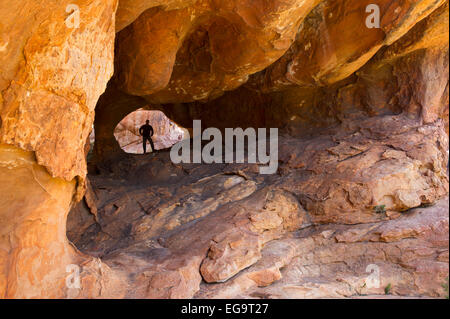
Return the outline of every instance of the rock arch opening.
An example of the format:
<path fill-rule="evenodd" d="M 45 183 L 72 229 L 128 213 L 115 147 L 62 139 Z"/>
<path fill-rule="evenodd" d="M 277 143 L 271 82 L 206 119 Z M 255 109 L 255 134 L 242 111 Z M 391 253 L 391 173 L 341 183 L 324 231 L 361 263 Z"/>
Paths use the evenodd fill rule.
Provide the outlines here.
<path fill-rule="evenodd" d="M 167 149 L 184 139 L 188 136 L 186 129 L 179 126 L 167 117 L 162 111 L 156 110 L 152 110 L 138 109 L 128 115 L 118 123 L 114 130 L 114 137 L 123 151 L 130 154 L 143 154 L 143 139 L 139 132 L 140 127 L 145 124 L 147 119 L 154 130 L 154 134 L 152 138 L 154 144 L 155 150 L 160 150 Z M 148 147 L 148 152 L 152 152 L 151 147 Z"/>

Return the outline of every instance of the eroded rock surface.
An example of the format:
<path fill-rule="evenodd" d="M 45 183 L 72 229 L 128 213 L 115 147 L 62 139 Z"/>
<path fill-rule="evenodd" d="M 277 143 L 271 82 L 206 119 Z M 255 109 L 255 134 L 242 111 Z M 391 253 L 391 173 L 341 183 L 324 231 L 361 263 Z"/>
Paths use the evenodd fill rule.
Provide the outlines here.
<path fill-rule="evenodd" d="M 438 289 L 448 269 L 445 259 L 448 253 L 448 205 L 424 208 L 422 214 L 410 213 L 411 208 L 434 203 L 448 194 L 447 152 L 448 140 L 443 123 L 425 126 L 404 116 L 381 116 L 354 122 L 345 123 L 308 139 L 280 136 L 280 166 L 277 175 L 258 175 L 258 164 L 171 164 L 168 152 L 160 152 L 149 157 L 125 157 L 99 175 L 90 177 L 95 207 L 99 208 L 94 217 L 88 203 L 81 203 L 69 216 L 69 237 L 83 252 L 100 257 L 114 271 L 132 273 L 126 297 L 171 298 L 212 297 L 338 297 L 352 297 L 361 294 L 381 294 L 384 288 L 364 290 L 365 266 L 378 263 L 386 276 L 382 284 L 391 283 L 397 287 L 394 293 L 405 296 L 440 296 L 444 292 Z M 280 269 L 286 267 L 309 268 L 303 276 L 295 277 L 294 270 L 284 277 Z M 414 249 L 425 245 L 427 252 Z M 406 258 L 416 265 L 405 265 Z M 431 269 L 436 272 L 434 277 L 427 272 Z M 286 276 L 281 283 L 270 287 Z M 376 210 L 383 204 L 384 211 Z"/>
<path fill-rule="evenodd" d="M 66 234 L 66 218 L 72 202 L 76 185 L 75 181 L 68 182 L 60 178 L 53 178 L 44 167 L 37 164 L 34 153 L 21 150 L 12 146 L 0 145 L 0 195 L 0 298 L 60 298 L 120 296 L 120 287 L 117 283 L 122 275 L 114 272 L 110 268 L 99 260 L 79 252 L 68 240 Z M 68 276 L 75 271 L 79 274 L 81 286 L 71 288 L 66 285 Z"/>
<path fill-rule="evenodd" d="M 448 205 L 444 202 L 449 190 L 448 169 L 448 0 L 305 0 L 169 0 L 79 0 L 75 8 L 70 1 L 0 1 L 0 288 L 0 297 L 23 298 L 136 298 L 248 297 L 252 298 L 345 297 L 380 296 L 389 283 L 395 296 L 442 297 L 441 283 L 448 272 Z M 172 121 L 189 130 L 194 119 L 201 119 L 203 127 L 279 127 L 279 166 L 276 175 L 260 175 L 257 164 L 172 164 L 167 150 L 146 156 L 125 155 L 114 137 L 115 127 L 129 114 L 140 108 L 163 111 Z M 366 6 L 375 2 L 381 10 L 380 28 L 366 28 Z M 381 276 L 379 288 L 367 287 L 367 266 L 379 268 Z M 67 285 L 67 265 L 80 271 L 80 288 Z M 89 136 L 95 122 L 95 146 L 89 161 L 90 175 L 86 180 Z"/>
<path fill-rule="evenodd" d="M 82 198 L 86 172 L 85 143 L 92 128 L 96 103 L 113 73 L 116 0 L 77 1 L 78 25 L 67 9 L 72 1 L 33 1 L 0 1 L 0 98 L 0 221 L 0 298 L 56 298 L 80 296 L 97 296 L 103 281 L 107 281 L 107 266 L 98 261 L 99 268 L 105 270 L 105 277 L 99 280 L 81 270 L 83 278 L 87 280 L 83 292 L 73 292 L 66 286 L 67 266 L 72 264 L 78 267 L 82 265 L 96 273 L 90 262 L 92 257 L 80 254 L 66 238 L 66 218 L 72 204 Z"/>
<path fill-rule="evenodd" d="M 117 0 L 80 1 L 78 5 L 80 17 L 79 28 L 71 27 L 66 22 L 70 17 L 66 10 L 70 0 L 49 3 L 35 0 L 10 3 L 4 0 L 0 4 L 0 15 L 2 19 L 1 33 L 6 46 L 0 53 L 0 61 L 3 66 L 0 77 L 0 101 L 2 105 L 1 112 L 0 143 L 14 145 L 28 151 L 34 151 L 39 164 L 46 167 L 52 176 L 71 180 L 77 176 L 84 177 L 86 173 L 84 146 L 91 130 L 94 118 L 94 110 L 98 99 L 105 89 L 107 83 L 113 72 L 114 29 Z"/>
<path fill-rule="evenodd" d="M 392 287 L 389 293 L 395 296 L 430 296 L 435 297 L 443 295 L 442 285 L 448 273 L 448 198 L 440 201 L 434 206 L 426 208 L 417 208 L 403 214 L 398 219 L 382 222 L 354 226 L 330 225 L 308 228 L 288 235 L 280 239 L 269 242 L 261 251 L 261 259 L 229 281 L 212 285 L 202 283 L 200 291 L 194 296 L 198 298 L 355 298 L 383 296 L 388 285 Z"/>
<path fill-rule="evenodd" d="M 265 68 L 282 56 L 293 42 L 299 26 L 302 21 L 320 0 L 304 1 L 297 0 L 279 1 L 216 1 L 202 0 L 192 1 L 191 5 L 184 8 L 166 11 L 159 7 L 155 7 L 146 11 L 132 24 L 118 34 L 117 58 L 118 62 L 118 77 L 121 88 L 127 93 L 140 96 L 149 95 L 148 100 L 153 103 L 188 102 L 219 95 L 226 90 L 232 90 L 245 82 L 250 74 L 255 73 Z"/>

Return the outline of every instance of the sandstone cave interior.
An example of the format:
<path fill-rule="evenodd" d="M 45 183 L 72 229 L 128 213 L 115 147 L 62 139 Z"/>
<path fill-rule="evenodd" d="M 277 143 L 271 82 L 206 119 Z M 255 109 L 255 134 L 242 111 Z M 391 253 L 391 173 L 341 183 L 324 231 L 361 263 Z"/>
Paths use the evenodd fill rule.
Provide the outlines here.
<path fill-rule="evenodd" d="M 445 297 L 442 285 L 448 279 L 449 217 L 448 137 L 449 131 L 448 0 L 179 0 L 159 1 L 129 0 L 80 0 L 68 14 L 69 1 L 24 0 L 21 5 L 0 0 L 0 109 L 0 298 L 347 298 L 388 294 L 394 297 Z M 275 174 L 260 174 L 258 163 L 172 163 L 170 156 L 171 147 L 192 136 L 194 120 L 201 120 L 202 128 L 217 128 L 222 134 L 226 128 L 278 128 L 277 169 Z M 143 153 L 139 128 L 148 118 L 155 129 L 155 152 Z M 374 3 L 381 9 L 380 27 L 367 27 L 367 5 Z M 374 264 L 382 274 L 379 285 L 367 285 L 368 271 Z M 67 265 L 75 265 L 79 275 L 78 285 L 67 285 Z M 77 9 L 81 15 L 78 27 L 65 23 Z"/>

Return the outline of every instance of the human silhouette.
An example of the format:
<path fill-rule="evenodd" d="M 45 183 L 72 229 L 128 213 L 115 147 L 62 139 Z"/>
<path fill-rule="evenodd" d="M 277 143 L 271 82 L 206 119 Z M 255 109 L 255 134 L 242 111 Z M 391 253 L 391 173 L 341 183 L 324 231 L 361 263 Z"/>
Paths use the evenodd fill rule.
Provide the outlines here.
<path fill-rule="evenodd" d="M 154 135 L 154 131 L 152 126 L 149 124 L 149 120 L 146 120 L 146 124 L 140 127 L 139 132 L 139 133 L 143 138 L 143 150 L 145 155 L 146 153 L 146 145 L 148 139 L 152 149 L 152 152 L 154 152 L 154 145 L 151 137 Z"/>

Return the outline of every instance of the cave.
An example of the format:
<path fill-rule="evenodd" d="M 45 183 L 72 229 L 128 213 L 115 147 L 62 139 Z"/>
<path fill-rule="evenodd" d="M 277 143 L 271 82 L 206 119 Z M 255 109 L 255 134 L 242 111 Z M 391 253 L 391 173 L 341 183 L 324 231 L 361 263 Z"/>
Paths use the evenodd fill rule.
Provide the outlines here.
<path fill-rule="evenodd" d="M 79 0 L 75 6 L 69 1 L 25 0 L 0 4 L 0 298 L 223 298 L 345 298 L 389 296 L 393 298 L 440 298 L 448 295 L 443 286 L 449 273 L 449 168 L 449 89 L 449 0 L 394 1 L 390 0 L 204 0 Z M 206 130 L 225 137 L 231 130 L 250 143 L 230 148 L 224 138 L 214 145 L 222 150 L 216 160 L 204 160 L 203 151 L 209 154 L 213 136 L 199 138 Z M 155 150 L 144 154 L 139 129 L 148 119 L 154 131 Z M 251 155 L 261 147 L 276 163 L 274 172 L 260 173 L 265 161 Z M 185 161 L 174 160 L 172 150 L 188 144 L 189 156 Z M 201 121 L 202 130 L 197 133 L 196 121 Z M 257 134 L 252 147 L 251 132 Z"/>

